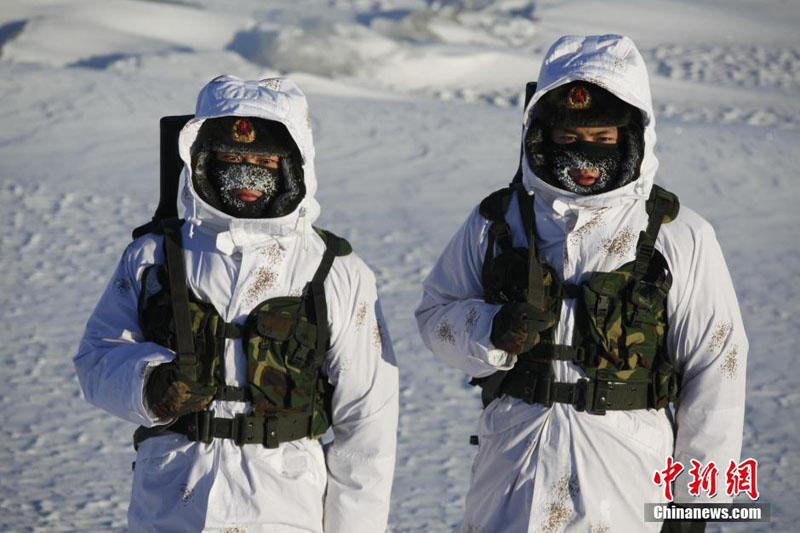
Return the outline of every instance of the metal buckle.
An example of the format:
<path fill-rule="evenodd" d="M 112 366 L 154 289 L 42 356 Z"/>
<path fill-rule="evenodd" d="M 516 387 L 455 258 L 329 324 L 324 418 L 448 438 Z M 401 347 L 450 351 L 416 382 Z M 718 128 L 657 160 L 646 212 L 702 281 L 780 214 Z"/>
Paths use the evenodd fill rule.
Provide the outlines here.
<path fill-rule="evenodd" d="M 654 251 L 655 247 L 655 241 L 650 239 L 646 231 L 641 231 L 637 245 L 637 254 L 646 254 L 651 256 Z"/>
<path fill-rule="evenodd" d="M 256 442 L 256 430 L 255 426 L 256 422 L 255 418 L 246 416 L 243 413 L 235 414 L 234 423 L 232 424 L 233 432 L 232 437 L 236 445 L 240 446 Z"/>
<path fill-rule="evenodd" d="M 278 416 L 273 414 L 274 415 L 266 415 L 264 421 L 264 439 L 263 443 L 265 447 L 273 449 L 278 447 L 280 443 L 278 433 L 277 424 Z"/>
<path fill-rule="evenodd" d="M 594 382 L 594 389 L 592 405 L 589 411 L 592 414 L 605 416 L 609 390 L 613 389 L 613 385 L 605 380 L 600 380 L 596 379 Z"/>
<path fill-rule="evenodd" d="M 530 368 L 523 369 L 524 381 L 523 379 L 524 384 L 521 398 L 525 403 L 530 404 L 535 403 L 534 396 L 538 380 L 536 376 Z"/>

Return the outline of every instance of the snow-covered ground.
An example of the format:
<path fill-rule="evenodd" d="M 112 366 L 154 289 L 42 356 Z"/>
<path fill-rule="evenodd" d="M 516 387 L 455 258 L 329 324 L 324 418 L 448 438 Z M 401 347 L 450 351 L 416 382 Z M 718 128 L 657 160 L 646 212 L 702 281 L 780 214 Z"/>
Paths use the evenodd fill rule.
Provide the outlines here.
<path fill-rule="evenodd" d="M 517 167 L 521 93 L 526 81 L 535 79 L 541 57 L 555 37 L 565 33 L 627 33 L 636 40 L 648 61 L 658 117 L 660 181 L 712 222 L 722 243 L 739 295 L 751 343 L 744 455 L 758 458 L 761 500 L 772 504 L 773 522 L 759 530 L 792 531 L 798 521 L 800 383 L 794 353 L 800 328 L 800 252 L 792 235 L 798 228 L 800 116 L 800 4 L 795 0 L 500 0 L 346 0 L 277 2 L 212 0 L 4 0 L 0 7 L 0 210 L 5 231 L 0 234 L 0 421 L 0 531 L 78 531 L 123 530 L 129 492 L 132 427 L 84 403 L 71 364 L 83 327 L 134 227 L 149 219 L 157 202 L 158 118 L 164 115 L 191 113 L 198 88 L 223 71 L 248 78 L 290 73 L 308 94 L 317 146 L 322 225 L 346 236 L 376 272 L 401 371 L 401 412 L 398 459 L 390 524 L 393 532 L 447 531 L 459 522 L 474 449 L 468 445 L 480 407 L 464 376 L 439 364 L 422 346 L 411 314 L 420 297 L 420 282 L 470 208 L 484 196 L 508 181 Z M 758 530 L 755 526 L 725 526 L 708 530 Z"/>

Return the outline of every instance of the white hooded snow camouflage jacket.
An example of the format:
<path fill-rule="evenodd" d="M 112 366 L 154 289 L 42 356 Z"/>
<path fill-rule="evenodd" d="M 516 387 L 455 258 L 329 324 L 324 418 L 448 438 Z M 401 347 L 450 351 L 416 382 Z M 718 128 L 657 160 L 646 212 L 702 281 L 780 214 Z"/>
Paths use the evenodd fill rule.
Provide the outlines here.
<path fill-rule="evenodd" d="M 397 417 L 397 369 L 388 334 L 383 322 L 373 273 L 355 253 L 336 259 L 324 285 L 332 343 L 322 370 L 335 387 L 332 404 L 334 442 L 324 450 L 318 440 L 300 439 L 270 450 L 259 445 L 237 446 L 231 439 L 216 439 L 209 444 L 190 442 L 182 435 L 166 432 L 143 442 L 138 450 L 128 517 L 131 531 L 363 532 L 373 533 L 386 528 L 395 457 Z M 189 286 L 203 301 L 212 303 L 225 321 L 242 324 L 252 308 L 268 298 L 299 294 L 318 266 L 325 246 L 311 226 L 321 209 L 314 197 L 317 187 L 308 107 L 303 93 L 288 79 L 249 81 L 223 75 L 209 83 L 199 94 L 195 117 L 182 129 L 179 144 L 185 167 L 182 179 L 184 254 Z M 189 178 L 192 146 L 203 119 L 227 115 L 259 117 L 284 123 L 302 153 L 306 195 L 296 210 L 284 217 L 268 219 L 237 219 L 212 208 L 197 195 Z M 148 427 L 159 423 L 143 404 L 143 390 L 150 367 L 174 359 L 172 351 L 143 339 L 136 315 L 143 270 L 151 264 L 163 262 L 162 237 L 147 234 L 133 242 L 127 249 L 88 324 L 74 363 L 87 400 L 123 419 Z M 226 384 L 240 386 L 246 383 L 246 357 L 239 341 L 228 339 L 225 354 Z M 247 404 L 217 401 L 210 406 L 216 416 L 230 418 L 248 408 Z"/>
<path fill-rule="evenodd" d="M 482 412 L 479 425 L 480 445 L 475 459 L 462 532 L 610 531 L 659 531 L 661 524 L 644 523 L 644 503 L 665 502 L 664 488 L 654 485 L 653 473 L 666 467 L 666 457 L 672 456 L 689 470 L 692 457 L 705 465 L 714 460 L 720 472 L 716 502 L 726 503 L 724 473 L 730 460 L 739 461 L 743 423 L 747 342 L 732 284 L 712 227 L 684 204 L 677 219 L 661 227 L 656 246 L 667 261 L 674 280 L 668 296 L 668 348 L 671 359 L 684 377 L 674 426 L 666 410 L 609 411 L 604 417 L 576 411 L 571 405 L 556 403 L 550 408 L 506 396 L 499 397 Z M 579 283 L 595 271 L 612 271 L 635 258 L 636 237 L 647 225 L 645 206 L 659 164 L 653 152 L 656 138 L 648 77 L 643 60 L 631 39 L 609 35 L 597 37 L 564 36 L 548 51 L 539 74 L 538 88 L 525 111 L 523 138 L 527 130 L 530 110 L 547 91 L 579 79 L 601 85 L 643 112 L 646 145 L 639 178 L 630 184 L 602 194 L 583 196 L 553 187 L 534 174 L 523 160 L 523 184 L 534 195 L 537 238 L 542 256 L 568 283 Z M 415 314 L 425 344 L 445 363 L 478 378 L 514 366 L 517 357 L 494 348 L 490 341 L 492 319 L 501 306 L 484 303 L 481 276 L 489 223 L 475 209 L 453 238 L 424 283 L 424 296 Z M 572 344 L 575 299 L 564 301 L 554 340 L 560 344 Z M 513 246 L 528 247 L 515 198 L 505 214 L 513 232 Z M 553 361 L 556 382 L 575 382 L 585 375 L 571 361 Z M 686 473 L 675 482 L 676 502 L 698 501 L 688 494 Z"/>

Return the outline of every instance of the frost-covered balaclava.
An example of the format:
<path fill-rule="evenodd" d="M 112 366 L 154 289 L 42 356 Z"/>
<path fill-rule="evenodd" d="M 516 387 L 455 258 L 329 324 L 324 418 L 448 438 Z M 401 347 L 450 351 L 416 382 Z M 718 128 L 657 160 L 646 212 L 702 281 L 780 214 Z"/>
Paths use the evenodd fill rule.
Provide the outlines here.
<path fill-rule="evenodd" d="M 305 194 L 301 161 L 298 149 L 285 127 L 281 123 L 253 117 L 221 117 L 207 120 L 201 125 L 195 144 L 197 148 L 193 155 L 193 177 L 195 188 L 202 199 L 215 208 L 237 218 L 272 218 L 287 215 L 295 209 Z M 216 153 L 248 154 L 261 156 L 276 155 L 280 158 L 278 168 L 274 169 L 244 162 L 235 163 L 218 160 Z M 235 192 L 240 189 L 250 189 L 263 193 L 257 200 L 248 203 L 240 199 Z"/>
<path fill-rule="evenodd" d="M 579 81 L 560 86 L 545 94 L 534 107 L 531 113 L 532 120 L 525 139 L 525 147 L 532 170 L 550 184 L 569 191 L 585 195 L 597 194 L 615 189 L 633 181 L 638 177 L 644 146 L 641 112 L 601 87 L 587 82 Z M 582 141 L 566 144 L 552 142 L 551 133 L 552 127 L 593 127 L 598 126 L 618 126 L 618 143 L 611 144 Z M 571 168 L 580 169 L 599 169 L 600 176 L 590 185 L 584 186 L 573 180 L 569 173 Z"/>

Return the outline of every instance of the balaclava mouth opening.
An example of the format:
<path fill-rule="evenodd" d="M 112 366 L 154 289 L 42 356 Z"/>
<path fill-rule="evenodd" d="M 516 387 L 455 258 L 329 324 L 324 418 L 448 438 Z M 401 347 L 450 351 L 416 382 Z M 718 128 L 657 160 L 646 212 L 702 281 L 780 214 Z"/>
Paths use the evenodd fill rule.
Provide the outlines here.
<path fill-rule="evenodd" d="M 201 199 L 216 209 L 237 218 L 274 218 L 291 214 L 306 194 L 300 152 L 285 126 L 281 123 L 260 118 L 227 116 L 209 119 L 203 122 L 196 137 L 192 159 L 194 187 Z M 277 170 L 243 161 L 238 163 L 222 161 L 217 158 L 216 153 L 228 153 L 260 156 L 275 155 L 280 158 Z M 240 189 L 258 190 L 262 195 L 250 203 L 242 200 L 235 194 Z"/>
<path fill-rule="evenodd" d="M 525 150 L 531 170 L 546 182 L 556 187 L 583 195 L 599 194 L 624 186 L 638 178 L 644 151 L 644 134 L 641 111 L 597 85 L 582 81 L 577 81 L 556 88 L 543 95 L 531 111 L 531 120 L 525 139 Z M 554 143 L 551 135 L 553 127 L 594 127 L 615 125 L 618 129 L 618 141 L 614 144 L 581 141 L 567 144 Z M 580 185 L 569 174 L 570 168 L 581 169 L 597 169 L 601 175 L 590 185 Z"/>

